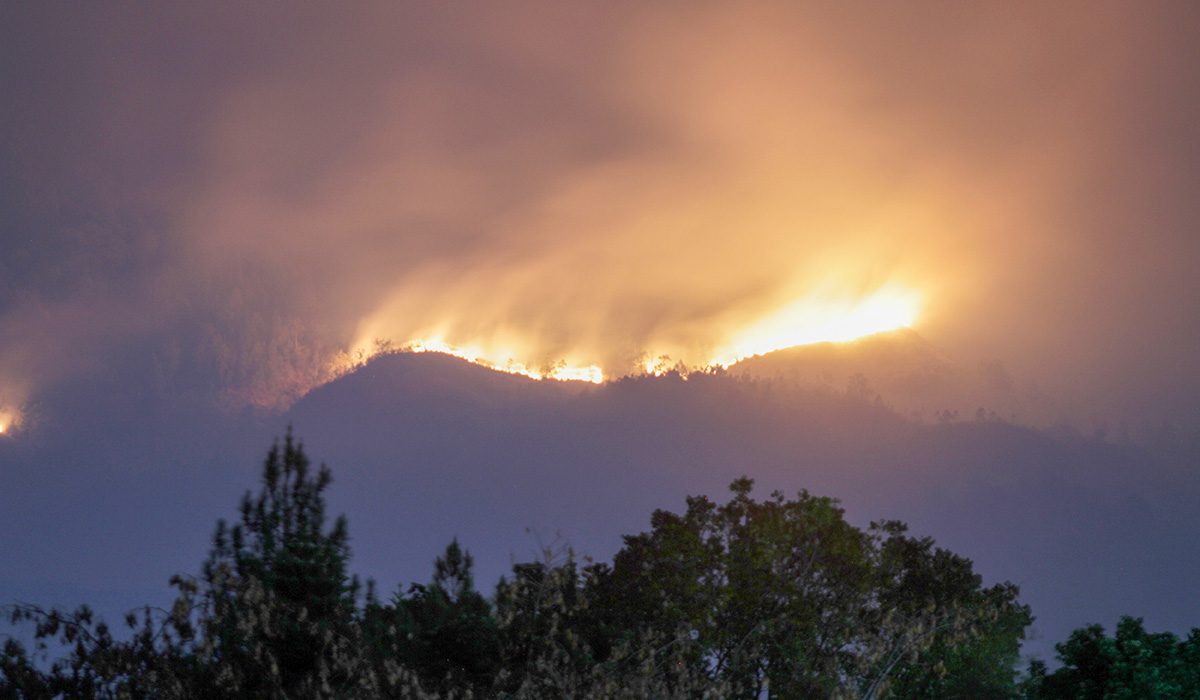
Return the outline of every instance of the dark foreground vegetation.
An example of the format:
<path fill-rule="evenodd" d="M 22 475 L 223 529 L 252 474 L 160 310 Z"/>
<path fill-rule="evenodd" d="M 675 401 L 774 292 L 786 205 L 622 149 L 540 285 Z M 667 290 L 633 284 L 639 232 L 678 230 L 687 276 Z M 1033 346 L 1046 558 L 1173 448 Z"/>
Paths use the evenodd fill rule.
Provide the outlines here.
<path fill-rule="evenodd" d="M 1125 619 L 1111 640 L 1097 627 L 1078 631 L 1059 649 L 1063 667 L 1052 673 L 1036 661 L 1025 678 L 1018 678 L 1019 643 L 1033 618 L 1011 583 L 984 588 L 970 561 L 908 534 L 902 522 L 878 522 L 863 530 L 847 524 L 835 500 L 801 492 L 792 500 L 777 492 L 761 501 L 751 498 L 752 480 L 736 480 L 727 503 L 689 497 L 685 513 L 654 512 L 650 531 L 630 537 L 611 563 L 580 564 L 569 552 L 545 551 L 542 560 L 515 565 L 488 599 L 474 588 L 471 557 L 455 540 L 435 562 L 432 580 L 381 597 L 348 574 L 348 532 L 344 517 L 327 526 L 323 493 L 331 477 L 324 465 L 314 472 L 300 445 L 289 436 L 267 454 L 260 493 L 244 497 L 239 524 L 217 526 L 213 548 L 198 577 L 173 577 L 178 596 L 171 610 L 144 609 L 125 618 L 129 633 L 116 634 L 85 607 L 71 613 L 22 604 L 8 608 L 10 621 L 35 625 L 33 650 L 9 638 L 0 651 L 0 699 L 9 698 L 593 698 L 1036 699 L 1200 698 L 1200 631 L 1182 642 L 1171 635 L 1148 635 L 1137 620 Z"/>

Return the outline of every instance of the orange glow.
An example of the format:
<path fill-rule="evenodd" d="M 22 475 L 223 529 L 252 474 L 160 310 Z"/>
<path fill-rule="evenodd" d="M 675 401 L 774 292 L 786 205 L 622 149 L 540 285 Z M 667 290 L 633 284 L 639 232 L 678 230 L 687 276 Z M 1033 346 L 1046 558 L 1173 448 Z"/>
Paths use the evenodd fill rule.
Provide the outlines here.
<path fill-rule="evenodd" d="M 540 370 L 514 360 L 508 352 L 499 352 L 494 349 L 490 352 L 478 346 L 459 347 L 450 344 L 439 338 L 413 340 L 400 349 L 415 352 L 438 352 L 461 358 L 499 371 L 526 376 L 535 379 L 554 379 L 564 381 L 583 381 L 599 383 L 605 379 L 601 370 L 597 365 L 576 366 L 562 361 Z M 505 356 L 510 359 L 502 361 L 496 358 Z"/>
<path fill-rule="evenodd" d="M 813 294 L 792 302 L 725 336 L 725 342 L 709 355 L 689 358 L 688 363 L 692 369 L 726 368 L 743 359 L 794 346 L 824 342 L 845 342 L 878 333 L 911 326 L 918 316 L 922 295 L 898 285 L 887 285 L 865 296 L 854 297 Z M 331 373 L 335 376 L 351 371 L 379 353 L 395 349 L 404 352 L 436 352 L 451 355 L 495 370 L 537 379 L 602 383 L 607 377 L 599 364 L 561 359 L 538 366 L 527 359 L 536 354 L 521 348 L 536 348 L 536 339 L 522 340 L 510 335 L 502 341 L 482 339 L 462 344 L 453 344 L 438 336 L 409 340 L 398 346 L 388 342 L 361 340 L 354 351 L 340 356 Z M 668 353 L 647 353 L 632 370 L 659 376 L 684 366 Z M 587 352 L 577 351 L 575 357 L 587 357 Z"/>
<path fill-rule="evenodd" d="M 917 319 L 921 298 L 913 291 L 896 287 L 885 287 L 864 298 L 856 300 L 828 300 L 804 298 L 792 303 L 735 334 L 727 345 L 715 354 L 711 366 L 727 367 L 743 359 L 790 347 L 823 342 L 844 342 L 874 334 L 911 326 Z"/>
<path fill-rule="evenodd" d="M 23 416 L 20 410 L 11 406 L 5 406 L 0 403 L 0 436 L 7 437 L 14 434 L 21 426 Z"/>

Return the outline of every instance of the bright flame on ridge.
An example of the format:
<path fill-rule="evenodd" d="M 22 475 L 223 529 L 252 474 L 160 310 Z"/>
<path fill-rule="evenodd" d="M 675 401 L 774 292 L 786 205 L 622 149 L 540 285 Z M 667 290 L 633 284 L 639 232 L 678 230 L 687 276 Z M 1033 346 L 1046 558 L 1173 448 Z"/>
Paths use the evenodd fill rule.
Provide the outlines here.
<path fill-rule="evenodd" d="M 823 301 L 810 298 L 800 299 L 735 334 L 727 346 L 716 353 L 710 365 L 726 368 L 743 359 L 790 347 L 825 342 L 845 342 L 870 335 L 911 326 L 919 314 L 920 298 L 916 292 L 895 287 L 884 287 L 867 297 L 852 303 Z"/>
<path fill-rule="evenodd" d="M 477 364 L 501 371 L 525 376 L 535 379 L 548 379 L 584 381 L 598 383 L 604 380 L 602 370 L 597 365 L 573 366 L 561 361 L 555 365 L 544 370 L 533 369 L 524 364 L 510 359 L 504 362 L 498 362 L 489 358 L 499 353 L 489 353 L 478 347 L 460 347 L 449 344 L 440 338 L 412 340 L 400 349 L 415 352 L 438 352 L 461 358 Z"/>
<path fill-rule="evenodd" d="M 728 336 L 727 342 L 700 368 L 727 368 L 743 359 L 791 347 L 826 342 L 846 342 L 867 336 L 911 326 L 919 315 L 921 294 L 909 289 L 890 284 L 858 299 L 831 299 L 810 295 L 795 301 Z M 411 340 L 397 347 L 388 342 L 376 341 L 373 347 L 361 342 L 358 349 L 335 360 L 332 374 L 336 376 L 352 370 L 381 352 L 396 350 L 403 352 L 436 352 L 451 355 L 491 369 L 532 378 L 601 383 L 606 379 L 600 365 L 570 365 L 564 360 L 538 369 L 511 358 L 521 355 L 508 346 L 456 345 L 446 342 L 442 336 Z M 641 367 L 646 374 L 659 375 L 683 367 L 666 354 L 648 354 Z"/>

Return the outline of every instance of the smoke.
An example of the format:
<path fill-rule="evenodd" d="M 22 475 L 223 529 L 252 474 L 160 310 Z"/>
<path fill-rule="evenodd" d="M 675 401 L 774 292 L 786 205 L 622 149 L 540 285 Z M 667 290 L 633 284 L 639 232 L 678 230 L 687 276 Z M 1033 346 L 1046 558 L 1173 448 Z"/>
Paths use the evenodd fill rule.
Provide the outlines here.
<path fill-rule="evenodd" d="M 25 112 L 5 113 L 22 135 L 21 169 L 54 153 L 46 180 L 67 193 L 80 179 L 72 165 L 85 159 L 112 184 L 90 198 L 116 209 L 103 226 L 149 211 L 134 237 L 155 254 L 120 253 L 122 262 L 78 273 L 108 284 L 62 294 L 52 305 L 32 282 L 0 308 L 0 387 L 20 395 L 104 360 L 104 351 L 142 338 L 161 387 L 217 387 L 228 403 L 282 407 L 330 377 L 337 354 L 387 340 L 436 339 L 534 367 L 565 361 L 620 375 L 662 355 L 700 365 L 752 327 L 800 300 L 845 307 L 885 289 L 905 289 L 922 299 L 916 329 L 964 359 L 1003 357 L 1006 367 L 1064 393 L 1144 408 L 1198 383 L 1187 349 L 1200 337 L 1177 319 L 1194 317 L 1195 205 L 1195 166 L 1196 46 L 1178 9 L 1110 4 L 877 5 L 797 6 L 768 3 L 513 3 L 400 7 L 386 3 L 228 12 L 219 8 L 118 5 L 16 17 L 7 33 L 39 31 L 47 47 L 18 42 L 4 63 L 26 67 L 4 90 L 15 98 L 42 94 Z M 62 229 L 65 216 L 57 209 L 41 218 Z M 40 252 L 41 242 L 26 239 L 12 249 Z"/>

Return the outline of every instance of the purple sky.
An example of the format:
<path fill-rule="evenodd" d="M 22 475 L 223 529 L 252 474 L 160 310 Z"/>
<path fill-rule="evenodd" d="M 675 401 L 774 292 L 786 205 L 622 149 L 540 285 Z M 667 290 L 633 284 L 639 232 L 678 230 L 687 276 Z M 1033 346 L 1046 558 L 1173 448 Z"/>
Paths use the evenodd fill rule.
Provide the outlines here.
<path fill-rule="evenodd" d="M 1200 230 L 1200 10 L 1186 3 L 943 3 L 576 2 L 274 4 L 77 2 L 0 6 L 0 425 L 1 596 L 103 596 L 136 602 L 176 571 L 196 568 L 216 517 L 230 515 L 271 440 L 289 420 L 339 479 L 339 506 L 362 525 L 361 570 L 386 582 L 419 579 L 456 521 L 497 576 L 531 514 L 546 528 L 567 528 L 602 557 L 656 507 L 680 507 L 684 493 L 711 492 L 744 471 L 776 486 L 841 495 L 859 521 L 898 516 L 976 559 L 992 580 L 1021 577 L 1051 635 L 1127 612 L 1175 629 L 1200 624 L 1200 612 L 1161 573 L 1152 596 L 1133 573 L 1160 568 L 1194 581 L 1196 561 L 1169 556 L 1195 526 L 1196 431 L 1200 426 Z M 520 378 L 397 373 L 391 397 L 335 377 L 339 357 L 377 338 L 400 343 L 436 335 L 532 366 L 594 363 L 614 378 L 661 354 L 700 365 L 736 333 L 799 299 L 837 305 L 897 287 L 919 296 L 925 375 L 894 358 L 866 366 L 898 426 L 870 450 L 855 439 L 870 419 L 850 409 L 843 424 L 794 437 L 787 416 L 833 399 L 767 400 L 735 388 L 724 403 L 691 388 L 648 397 L 604 384 L 564 410 L 552 384 L 514 396 Z M 979 406 L 1040 429 L 1065 420 L 1102 442 L 992 425 L 932 426 L 939 406 L 971 417 Z M 381 542 L 403 524 L 422 545 L 398 554 Z M 424 515 L 389 520 L 412 484 Z M 422 408 L 408 393 L 422 390 L 438 419 L 420 432 Z M 824 364 L 838 393 L 855 361 Z M 357 402 L 394 422 L 346 420 Z M 762 421 L 738 423 L 758 400 Z M 395 553 L 404 572 L 381 570 Z"/>

